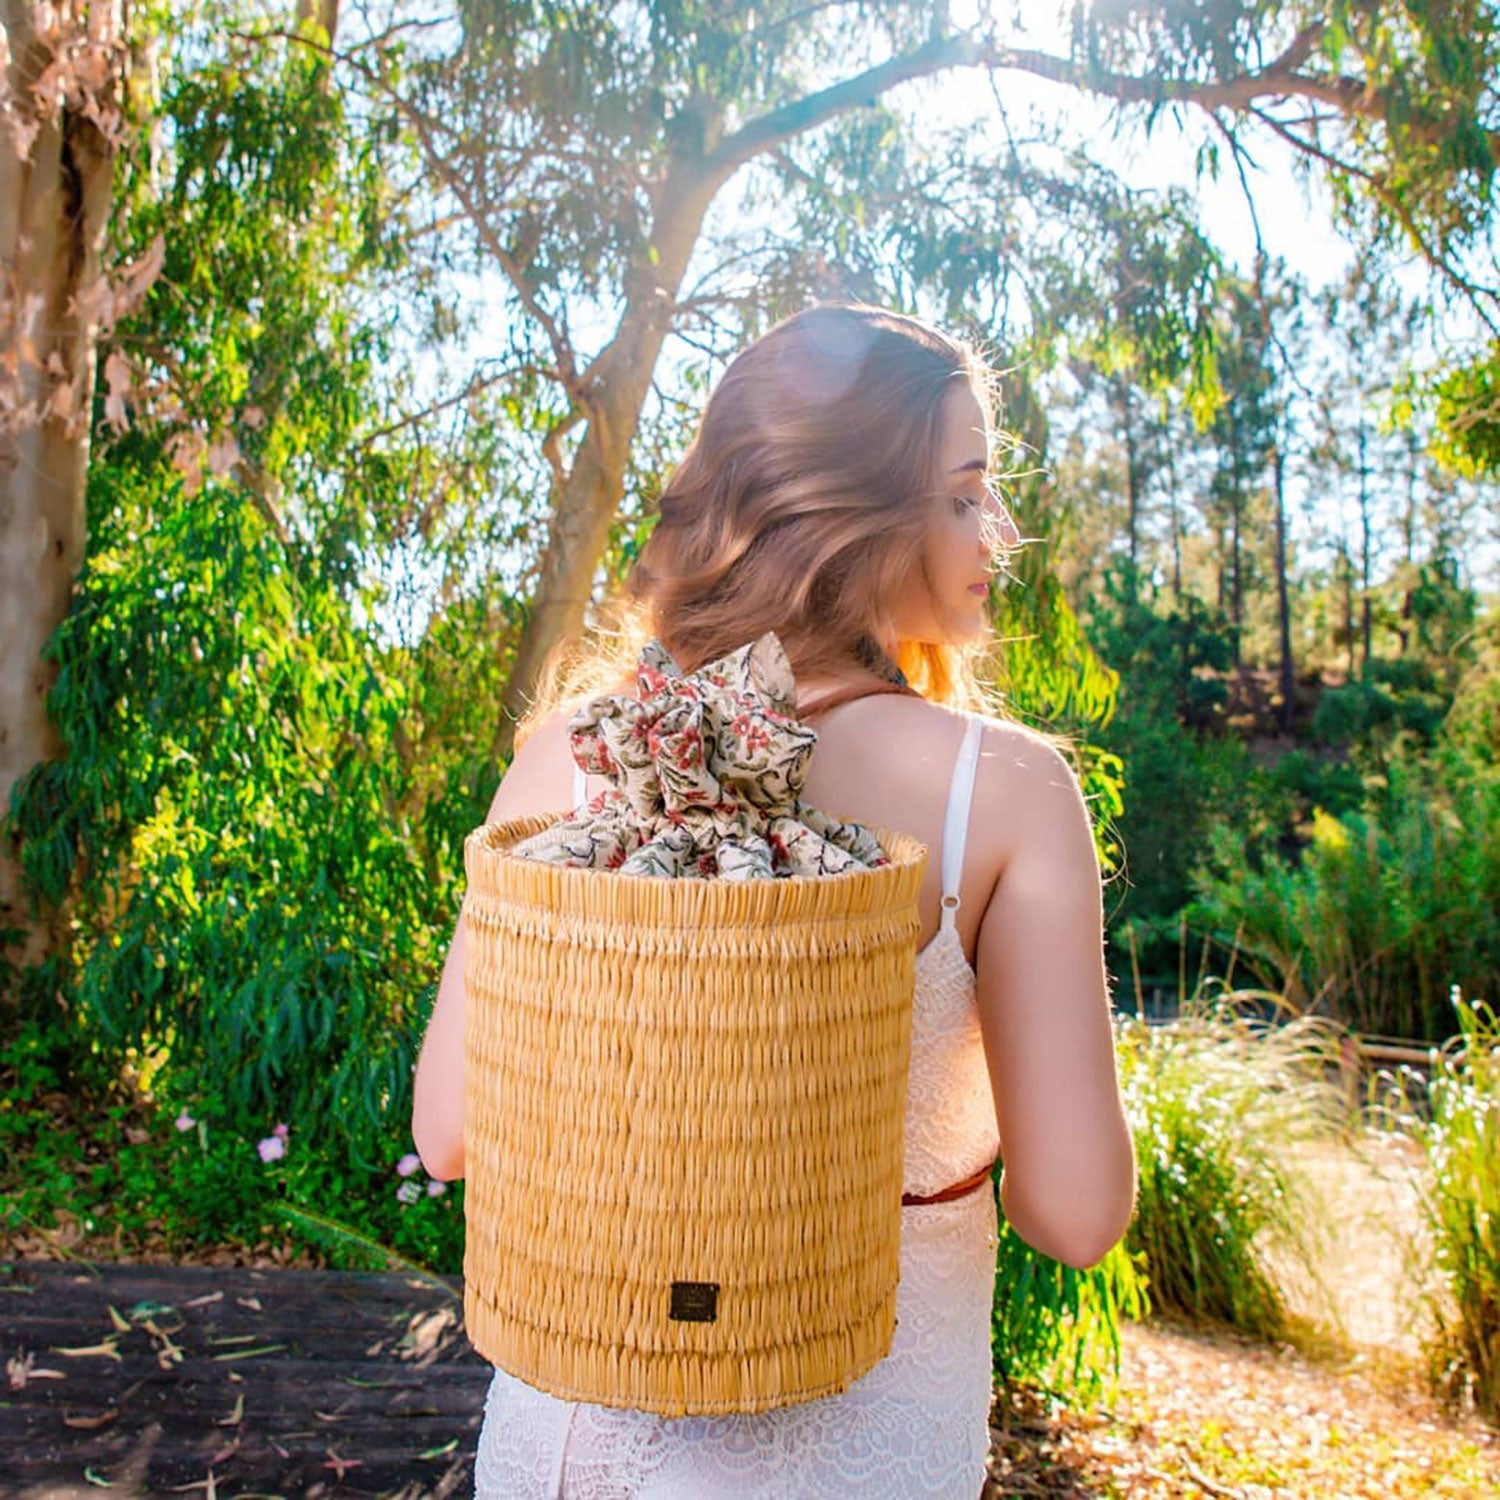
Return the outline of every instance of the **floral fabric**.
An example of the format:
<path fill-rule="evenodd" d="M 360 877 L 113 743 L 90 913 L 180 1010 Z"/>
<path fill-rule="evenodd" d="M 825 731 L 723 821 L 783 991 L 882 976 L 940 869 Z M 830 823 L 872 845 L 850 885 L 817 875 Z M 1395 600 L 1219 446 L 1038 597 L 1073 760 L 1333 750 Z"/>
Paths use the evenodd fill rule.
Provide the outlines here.
<path fill-rule="evenodd" d="M 889 863 L 873 834 L 861 824 L 843 822 L 801 802 L 800 794 L 818 734 L 796 718 L 795 684 L 789 661 L 773 631 L 686 675 L 658 640 L 647 643 L 637 668 L 637 695 L 601 695 L 576 712 L 569 724 L 574 760 L 586 772 L 607 777 L 614 784 L 544 832 L 513 847 L 516 856 L 563 865 L 678 878 L 749 879 L 836 874 Z"/>

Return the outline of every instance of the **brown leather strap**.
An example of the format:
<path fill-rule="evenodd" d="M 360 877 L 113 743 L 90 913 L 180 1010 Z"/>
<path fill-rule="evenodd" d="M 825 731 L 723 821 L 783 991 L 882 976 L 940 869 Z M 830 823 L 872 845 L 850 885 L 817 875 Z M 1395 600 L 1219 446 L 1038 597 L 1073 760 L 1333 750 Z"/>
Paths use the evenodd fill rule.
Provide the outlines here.
<path fill-rule="evenodd" d="M 974 1191 L 991 1180 L 996 1162 L 992 1161 L 971 1176 L 932 1195 L 902 1194 L 902 1206 L 934 1204 L 955 1199 Z"/>
<path fill-rule="evenodd" d="M 862 697 L 884 694 L 897 694 L 920 697 L 916 690 L 907 685 L 883 681 L 856 683 L 833 690 L 821 701 L 812 706 L 799 708 L 798 717 L 804 719 Z"/>

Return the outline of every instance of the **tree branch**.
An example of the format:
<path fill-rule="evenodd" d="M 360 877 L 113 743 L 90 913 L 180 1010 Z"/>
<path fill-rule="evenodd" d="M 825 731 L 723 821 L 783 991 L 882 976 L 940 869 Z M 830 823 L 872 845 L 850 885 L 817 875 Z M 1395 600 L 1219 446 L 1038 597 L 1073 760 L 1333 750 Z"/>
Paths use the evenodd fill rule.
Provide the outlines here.
<path fill-rule="evenodd" d="M 1126 74 L 1080 66 L 1070 59 L 1033 49 L 1000 47 L 968 34 L 936 38 L 904 56 L 894 57 L 854 77 L 760 116 L 727 138 L 705 158 L 705 169 L 725 178 L 745 162 L 855 106 L 869 104 L 899 84 L 954 68 L 983 67 L 993 71 L 1015 70 L 1128 104 L 1188 103 L 1208 111 L 1227 109 L 1244 114 L 1262 99 L 1301 98 L 1332 105 L 1341 115 L 1386 124 L 1389 99 L 1387 91 L 1353 76 L 1320 77 L 1300 71 L 1322 37 L 1325 24 L 1320 21 L 1303 28 L 1269 67 L 1216 82 L 1199 82 Z M 1442 133 L 1438 121 L 1413 121 L 1408 128 L 1417 140 L 1434 140 Z M 1500 135 L 1490 134 L 1491 153 L 1500 161 Z"/>
<path fill-rule="evenodd" d="M 428 164 L 454 196 L 485 247 L 509 279 L 524 309 L 543 330 L 552 346 L 558 374 L 569 399 L 586 411 L 594 407 L 589 384 L 579 377 L 572 345 L 561 325 L 540 303 L 538 292 L 526 276 L 523 268 L 502 242 L 470 193 L 467 182 L 434 143 L 434 136 L 446 126 L 423 113 L 387 81 L 382 73 L 348 50 L 340 51 L 323 45 L 308 37 L 284 30 L 270 29 L 254 33 L 231 33 L 245 40 L 258 42 L 274 36 L 309 48 L 351 68 L 392 102 L 415 133 Z"/>
<path fill-rule="evenodd" d="M 1399 195 L 1395 193 L 1374 173 L 1344 161 L 1315 143 L 1297 135 L 1263 110 L 1253 107 L 1249 113 L 1294 148 L 1317 159 L 1332 169 L 1358 178 L 1406 231 L 1422 258 L 1435 270 L 1469 298 L 1470 303 L 1494 336 L 1500 337 L 1500 325 L 1486 303 L 1494 304 L 1498 299 L 1495 290 L 1475 282 L 1464 274 L 1441 250 L 1429 243 Z"/>
<path fill-rule="evenodd" d="M 898 84 L 958 66 L 979 64 L 982 60 L 982 46 L 969 36 L 957 36 L 932 40 L 908 55 L 892 58 L 851 78 L 760 116 L 720 142 L 704 159 L 704 169 L 712 178 L 723 180 L 752 158 L 802 134 L 854 106 L 869 105 Z"/>
<path fill-rule="evenodd" d="M 554 380 L 558 378 L 557 372 L 549 367 L 522 366 L 508 366 L 492 375 L 482 376 L 475 371 L 461 389 L 432 403 L 423 409 L 408 414 L 366 434 L 356 445 L 360 449 L 368 448 L 379 440 L 418 424 L 442 411 L 459 404 L 488 388 L 508 379 L 533 372 L 542 374 Z"/>

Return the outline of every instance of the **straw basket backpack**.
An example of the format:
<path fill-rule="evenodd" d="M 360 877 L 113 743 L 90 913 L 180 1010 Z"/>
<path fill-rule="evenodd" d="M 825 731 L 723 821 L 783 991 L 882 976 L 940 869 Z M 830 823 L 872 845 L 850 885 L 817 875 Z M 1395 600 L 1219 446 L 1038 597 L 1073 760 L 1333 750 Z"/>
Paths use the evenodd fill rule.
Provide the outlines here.
<path fill-rule="evenodd" d="M 615 784 L 573 812 L 480 826 L 466 838 L 466 1328 L 476 1350 L 515 1377 L 562 1398 L 678 1416 L 761 1411 L 842 1391 L 891 1350 L 901 1233 L 903 1133 L 925 845 L 901 832 L 842 822 L 798 798 L 817 733 L 798 720 L 790 664 L 770 634 L 687 676 L 654 641 L 637 667 L 637 695 L 594 698 L 570 722 L 575 759 Z"/>

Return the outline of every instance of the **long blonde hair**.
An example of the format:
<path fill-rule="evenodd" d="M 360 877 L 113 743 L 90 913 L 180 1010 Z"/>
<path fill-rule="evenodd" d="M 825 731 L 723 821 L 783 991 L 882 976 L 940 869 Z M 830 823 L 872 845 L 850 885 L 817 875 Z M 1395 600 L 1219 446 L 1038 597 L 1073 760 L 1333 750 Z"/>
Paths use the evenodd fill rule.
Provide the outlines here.
<path fill-rule="evenodd" d="M 687 672 L 774 629 L 796 675 L 855 676 L 867 643 L 893 637 L 889 607 L 914 569 L 925 574 L 922 548 L 939 461 L 943 402 L 958 380 L 969 382 L 992 428 L 994 379 L 974 347 L 909 316 L 860 304 L 826 303 L 806 309 L 778 323 L 731 361 L 707 402 L 695 437 L 659 498 L 659 517 L 619 595 L 603 604 L 584 639 L 561 642 L 544 663 L 536 695 L 517 730 L 517 744 L 551 711 L 579 699 L 628 686 L 642 646 L 654 635 Z M 979 668 L 995 644 L 982 639 L 962 646 L 899 640 L 895 660 L 913 688 L 930 700 L 965 709 L 1003 713 L 1000 695 L 980 681 Z"/>

